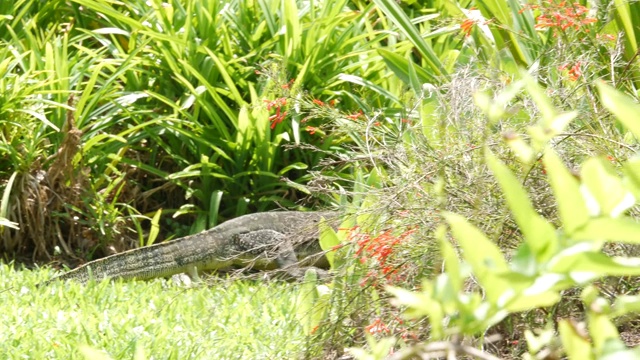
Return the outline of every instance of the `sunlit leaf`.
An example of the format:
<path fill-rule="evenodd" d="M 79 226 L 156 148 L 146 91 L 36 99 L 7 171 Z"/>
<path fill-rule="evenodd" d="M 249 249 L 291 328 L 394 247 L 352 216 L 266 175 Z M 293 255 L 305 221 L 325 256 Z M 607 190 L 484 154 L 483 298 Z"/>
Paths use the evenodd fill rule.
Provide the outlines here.
<path fill-rule="evenodd" d="M 589 215 L 584 199 L 580 191 L 580 186 L 578 181 L 568 170 L 557 155 L 552 149 L 548 149 L 545 153 L 543 159 L 546 169 L 549 182 L 556 198 L 559 215 L 566 233 L 570 235 L 577 229 L 587 222 Z"/>
<path fill-rule="evenodd" d="M 570 360 L 588 360 L 595 359 L 591 349 L 591 345 L 587 337 L 587 335 L 577 329 L 572 321 L 568 320 L 560 320 L 558 324 L 558 328 L 563 346 Z"/>
<path fill-rule="evenodd" d="M 319 241 L 321 249 L 325 251 L 325 255 L 329 263 L 331 269 L 335 268 L 335 250 L 341 243 L 339 238 L 334 230 L 328 225 L 324 219 L 319 223 L 320 235 Z"/>
<path fill-rule="evenodd" d="M 609 162 L 599 158 L 589 158 L 583 165 L 581 171 L 581 176 L 584 188 L 582 190 L 583 193 L 588 192 L 587 196 L 591 196 L 597 203 L 599 208 L 597 213 L 592 212 L 592 216 L 602 214 L 613 217 L 616 217 L 635 204 L 635 199 L 631 193 L 624 187 L 622 182 Z"/>
<path fill-rule="evenodd" d="M 640 117 L 640 106 L 627 96 L 616 90 L 602 81 L 595 83 L 599 91 L 602 103 L 608 110 L 612 112 L 621 123 L 635 135 L 636 139 L 640 139 L 640 123 L 638 120 Z"/>
<path fill-rule="evenodd" d="M 425 41 L 416 27 L 412 24 L 410 20 L 398 4 L 392 0 L 373 0 L 394 23 L 399 29 L 403 33 L 409 38 L 412 43 L 424 57 L 429 64 L 432 70 L 436 75 L 448 77 L 448 75 L 440 60 L 431 47 Z"/>
<path fill-rule="evenodd" d="M 523 234 L 525 239 L 531 250 L 536 256 L 540 260 L 547 258 L 550 254 L 554 253 L 557 246 L 557 236 L 552 225 L 539 215 L 533 207 L 526 192 L 520 184 L 518 180 L 508 168 L 494 156 L 491 151 L 487 148 L 486 153 L 487 164 L 494 174 L 502 189 L 508 205 L 514 216 L 515 220 Z"/>
<path fill-rule="evenodd" d="M 633 219 L 625 217 L 617 218 L 598 217 L 590 220 L 582 227 L 573 233 L 570 237 L 574 240 L 599 241 L 602 240 L 634 244 L 640 244 L 640 223 Z"/>

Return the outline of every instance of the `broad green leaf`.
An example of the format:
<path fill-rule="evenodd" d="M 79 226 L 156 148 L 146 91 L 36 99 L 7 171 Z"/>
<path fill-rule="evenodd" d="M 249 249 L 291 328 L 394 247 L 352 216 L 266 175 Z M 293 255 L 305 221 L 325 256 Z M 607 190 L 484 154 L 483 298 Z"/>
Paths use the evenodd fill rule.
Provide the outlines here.
<path fill-rule="evenodd" d="M 626 189 L 610 163 L 600 158 L 589 158 L 583 165 L 581 171 L 581 176 L 583 185 L 582 192 L 586 199 L 591 211 L 591 215 L 595 216 L 602 214 L 607 216 L 616 217 L 634 205 L 635 199 L 631 193 Z M 589 202 L 591 198 L 597 202 L 597 206 Z"/>
<path fill-rule="evenodd" d="M 557 117 L 557 112 L 550 99 L 545 93 L 544 89 L 538 84 L 534 78 L 525 71 L 521 71 L 521 75 L 525 84 L 526 89 L 542 113 L 542 120 L 539 124 L 543 124 L 543 128 L 549 128 L 553 121 Z"/>
<path fill-rule="evenodd" d="M 500 281 L 505 283 L 505 290 L 501 295 L 495 305 L 513 312 L 521 311 L 538 307 L 543 307 L 555 304 L 560 298 L 559 289 L 563 289 L 574 284 L 572 283 L 567 284 L 566 277 L 558 274 L 532 275 L 525 275 L 514 272 L 505 272 L 496 276 L 496 281 Z"/>
<path fill-rule="evenodd" d="M 603 241 L 619 242 L 631 244 L 640 244 L 640 223 L 628 217 L 614 218 L 609 218 L 601 217 L 589 220 L 586 224 L 571 235 L 571 240 L 582 241 Z"/>
<path fill-rule="evenodd" d="M 315 325 L 313 320 L 314 306 L 318 302 L 319 295 L 316 289 L 317 283 L 318 285 L 317 273 L 313 271 L 307 271 L 304 276 L 304 280 L 301 285 L 296 300 L 296 316 L 299 322 L 301 323 L 306 334 L 311 334 L 312 331 Z"/>
<path fill-rule="evenodd" d="M 623 166 L 624 172 L 626 176 L 625 180 L 625 185 L 628 185 L 631 190 L 633 191 L 636 198 L 640 198 L 640 157 L 635 157 L 625 162 Z"/>
<path fill-rule="evenodd" d="M 456 214 L 447 212 L 443 214 L 446 220 L 449 224 L 454 237 L 462 249 L 462 256 L 471 267 L 479 282 L 484 288 L 487 298 L 490 302 L 495 304 L 505 293 L 511 286 L 508 281 L 500 278 L 500 274 L 508 272 L 508 266 L 498 246 L 492 242 L 478 229 L 461 216 Z"/>
<path fill-rule="evenodd" d="M 607 314 L 600 313 L 595 311 L 589 311 L 587 314 L 587 320 L 589 331 L 596 353 L 602 354 L 606 344 L 610 341 L 620 341 L 618 332 L 614 324 L 612 323 Z M 587 304 L 591 308 L 595 308 L 594 304 Z M 626 351 L 626 349 L 622 343 L 622 349 Z M 607 301 L 604 299 L 600 298 L 603 302 Z"/>
<path fill-rule="evenodd" d="M 455 293 L 459 292 L 462 287 L 462 279 L 458 257 L 453 247 L 446 238 L 446 229 L 444 225 L 441 225 L 436 229 L 435 236 L 439 241 L 446 272 L 449 278 L 452 289 Z"/>
<path fill-rule="evenodd" d="M 529 245 L 525 242 L 520 245 L 517 250 L 515 254 L 511 257 L 510 264 L 513 271 L 523 275 L 530 276 L 534 276 L 538 272 L 538 268 L 540 264 L 533 253 L 532 253 Z"/>
<path fill-rule="evenodd" d="M 508 266 L 499 247 L 488 239 L 478 228 L 471 224 L 463 217 L 453 213 L 447 212 L 442 215 L 449 224 L 452 232 L 455 238 L 463 250 L 463 257 L 472 267 L 476 275 L 480 276 L 488 271 L 494 271 L 498 272 L 508 270 Z"/>
<path fill-rule="evenodd" d="M 443 321 L 445 314 L 440 304 L 432 299 L 433 289 L 433 283 L 430 281 L 423 281 L 421 292 L 414 292 L 397 287 L 387 286 L 385 290 L 394 296 L 392 303 L 396 306 L 406 307 L 404 314 L 406 317 L 414 319 L 424 317 L 428 317 L 431 327 L 431 335 L 433 339 L 441 339 L 444 334 Z"/>
<path fill-rule="evenodd" d="M 640 275 L 640 258 L 610 257 L 603 253 L 599 252 L 580 252 L 582 253 L 564 256 L 552 265 L 549 270 L 556 273 L 566 274 L 579 282 L 583 279 L 593 279 L 605 276 L 635 276 Z"/>
<path fill-rule="evenodd" d="M 406 316 L 413 318 L 417 318 L 430 315 L 430 312 L 427 305 L 433 302 L 430 296 L 432 287 L 432 281 L 424 281 L 423 284 L 422 291 L 418 292 L 414 292 L 399 287 L 387 286 L 386 290 L 394 296 L 393 304 L 396 306 L 402 306 L 407 308 Z"/>
<path fill-rule="evenodd" d="M 331 269 L 335 269 L 335 262 L 334 264 L 336 248 L 341 244 L 340 240 L 333 228 L 326 223 L 325 219 L 323 219 L 319 224 L 320 235 L 319 240 L 320 245 L 322 250 L 325 251 L 325 255 L 329 263 Z"/>
<path fill-rule="evenodd" d="M 508 302 L 503 308 L 513 313 L 530 310 L 532 309 L 549 307 L 554 305 L 560 301 L 561 297 L 560 293 L 556 291 L 549 291 L 547 292 L 530 295 L 519 294 L 513 299 Z"/>
<path fill-rule="evenodd" d="M 475 104 L 489 117 L 492 118 L 490 114 L 492 110 L 492 106 L 493 100 L 490 95 L 484 92 L 477 92 L 473 94 Z"/>
<path fill-rule="evenodd" d="M 613 318 L 619 317 L 631 313 L 640 313 L 640 295 L 617 295 L 614 304 L 612 308 L 612 313 L 609 315 Z"/>
<path fill-rule="evenodd" d="M 532 330 L 527 329 L 524 333 L 528 348 L 530 352 L 537 353 L 544 348 L 548 346 L 555 337 L 557 337 L 556 331 L 551 327 L 548 324 L 545 329 L 537 329 L 537 337 Z"/>
<path fill-rule="evenodd" d="M 151 226 L 146 246 L 150 246 L 153 245 L 159 233 L 159 221 L 162 213 L 162 209 L 158 209 L 155 213 L 151 221 Z"/>
<path fill-rule="evenodd" d="M 393 353 L 393 348 L 397 341 L 397 339 L 393 337 L 386 337 L 378 340 L 369 333 L 365 333 L 367 342 L 367 347 L 360 348 L 354 347 L 350 347 L 345 349 L 348 354 L 352 356 L 356 360 L 368 360 L 383 359 L 387 358 L 390 353 Z"/>
<path fill-rule="evenodd" d="M 591 345 L 586 334 L 582 334 L 570 320 L 560 320 L 558 326 L 561 342 L 570 360 L 588 360 L 595 359 L 591 349 Z"/>
<path fill-rule="evenodd" d="M 628 348 L 624 342 L 619 338 L 613 338 L 606 342 L 603 347 L 601 351 L 598 355 L 598 360 L 636 360 L 640 358 L 640 348 L 637 347 L 633 348 Z"/>
<path fill-rule="evenodd" d="M 589 214 L 583 197 L 580 191 L 580 186 L 577 180 L 564 165 L 561 160 L 553 150 L 549 148 L 545 153 L 543 159 L 546 169 L 549 182 L 552 188 L 557 201 L 557 206 L 564 230 L 570 238 L 573 232 L 587 222 L 589 218 Z"/>
<path fill-rule="evenodd" d="M 486 151 L 486 158 L 487 164 L 494 174 L 504 194 L 507 203 L 514 216 L 515 220 L 523 234 L 525 239 L 531 250 L 535 255 L 537 259 L 542 260 L 546 259 L 554 253 L 557 246 L 557 236 L 552 225 L 543 218 L 536 212 L 531 203 L 526 192 L 511 171 L 487 148 Z"/>
<path fill-rule="evenodd" d="M 564 131 L 568 124 L 577 117 L 578 113 L 577 111 L 573 111 L 569 112 L 562 113 L 557 115 L 547 123 L 544 129 L 545 133 L 550 138 L 556 136 Z"/>
<path fill-rule="evenodd" d="M 596 85 L 600 93 L 602 103 L 609 111 L 613 113 L 620 122 L 628 129 L 632 132 L 637 139 L 640 139 L 640 106 L 632 100 L 632 99 L 613 88 L 602 81 L 598 81 Z"/>
<path fill-rule="evenodd" d="M 514 153 L 520 162 L 531 165 L 537 158 L 536 153 L 533 148 L 531 148 L 521 136 L 517 134 L 507 134 L 505 137 L 505 141 Z"/>

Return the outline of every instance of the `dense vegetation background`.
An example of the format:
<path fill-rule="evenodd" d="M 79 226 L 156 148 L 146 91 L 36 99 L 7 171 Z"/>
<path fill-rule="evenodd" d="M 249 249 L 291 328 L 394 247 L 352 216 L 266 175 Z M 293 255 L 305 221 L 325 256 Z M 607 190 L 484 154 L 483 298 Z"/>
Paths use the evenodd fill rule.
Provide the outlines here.
<path fill-rule="evenodd" d="M 169 310 L 156 312 L 158 286 L 171 298 L 164 281 L 143 286 L 106 283 L 86 294 L 96 301 L 80 301 L 80 313 L 95 314 L 117 298 L 125 309 L 91 322 L 61 306 L 78 303 L 85 294 L 79 287 L 28 290 L 22 285 L 38 283 L 50 273 L 20 274 L 3 265 L 1 286 L 20 286 L 3 301 L 19 310 L 0 319 L 4 354 L 32 353 L 34 357 L 77 357 L 78 344 L 89 344 L 84 356 L 96 356 L 95 349 L 104 349 L 114 358 L 151 355 L 163 358 L 204 357 L 340 357 L 346 351 L 362 359 L 460 354 L 479 357 L 576 358 L 635 357 L 639 335 L 634 314 L 640 301 L 631 295 L 637 288 L 639 165 L 637 160 L 640 11 L 639 1 L 517 1 L 513 0 L 415 1 L 178 0 L 172 1 L 20 0 L 0 2 L 0 252 L 6 260 L 76 263 L 169 238 L 194 233 L 241 214 L 278 208 L 339 208 L 350 214 L 341 231 L 323 235 L 323 246 L 334 250 L 336 278 L 327 285 L 311 279 L 303 285 L 262 284 L 211 286 L 224 299 L 215 314 L 199 291 L 180 294 L 194 319 Z M 240 302 L 245 314 L 262 313 L 266 322 L 235 328 L 232 321 Z M 192 329 L 175 343 L 169 322 Z M 221 321 L 202 329 L 197 317 Z M 252 327 L 277 327 L 272 333 L 251 332 Z M 241 348 L 227 339 L 250 338 Z M 128 328 L 138 329 L 128 344 Z M 24 340 L 24 328 L 37 335 Z"/>

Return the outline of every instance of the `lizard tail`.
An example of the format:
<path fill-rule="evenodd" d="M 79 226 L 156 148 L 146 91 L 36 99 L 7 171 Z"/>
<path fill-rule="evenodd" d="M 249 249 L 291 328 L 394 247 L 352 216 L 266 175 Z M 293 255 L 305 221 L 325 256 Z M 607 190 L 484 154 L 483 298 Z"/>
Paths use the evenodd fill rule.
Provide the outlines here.
<path fill-rule="evenodd" d="M 42 285 L 59 280 L 73 280 L 82 283 L 87 283 L 90 279 L 101 280 L 107 278 L 138 279 L 142 280 L 157 277 L 163 277 L 186 271 L 188 267 L 177 264 L 176 255 L 180 250 L 178 245 L 171 242 L 152 245 L 153 246 L 135 249 L 116 254 L 100 259 L 93 261 L 52 279 Z"/>

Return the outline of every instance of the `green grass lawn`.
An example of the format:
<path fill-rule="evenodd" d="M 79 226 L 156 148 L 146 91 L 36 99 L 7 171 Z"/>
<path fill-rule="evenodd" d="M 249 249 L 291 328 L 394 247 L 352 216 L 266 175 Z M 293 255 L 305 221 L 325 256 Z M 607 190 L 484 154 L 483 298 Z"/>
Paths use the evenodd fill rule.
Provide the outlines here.
<path fill-rule="evenodd" d="M 298 285 L 288 283 L 236 281 L 217 281 L 212 285 L 185 289 L 163 279 L 148 281 L 92 283 L 86 286 L 71 282 L 54 284 L 37 289 L 35 284 L 54 275 L 47 269 L 36 271 L 17 271 L 6 265 L 0 264 L 0 291 L 10 289 L 0 293 L 0 357 L 10 359 L 82 359 L 96 357 L 82 352 L 84 346 L 103 352 L 111 359 L 132 359 L 137 351 L 143 351 L 144 358 L 163 359 L 258 359 L 297 358 L 305 347 L 305 336 L 295 317 L 295 296 Z"/>

